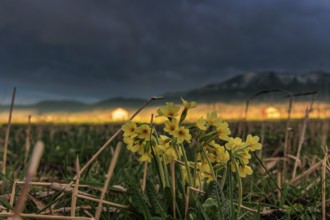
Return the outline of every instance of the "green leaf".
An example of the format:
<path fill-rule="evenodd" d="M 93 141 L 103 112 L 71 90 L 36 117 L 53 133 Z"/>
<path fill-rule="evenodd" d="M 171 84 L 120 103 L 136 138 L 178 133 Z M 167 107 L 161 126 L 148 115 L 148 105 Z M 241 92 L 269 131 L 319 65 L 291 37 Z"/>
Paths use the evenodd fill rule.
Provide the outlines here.
<path fill-rule="evenodd" d="M 144 217 L 144 219 L 150 220 L 151 218 L 151 214 L 148 208 L 148 204 L 147 203 L 138 189 L 141 187 L 137 186 L 136 182 L 126 171 L 125 174 L 127 178 L 129 186 L 130 186 L 129 191 L 131 193 L 132 201 L 133 206 L 137 208 L 138 211 L 142 212 L 142 214 Z"/>
<path fill-rule="evenodd" d="M 150 203 L 152 207 L 158 215 L 163 216 L 167 216 L 166 209 L 164 206 L 163 202 L 160 197 L 156 191 L 156 190 L 153 184 L 147 178 L 146 188 L 146 192 Z"/>

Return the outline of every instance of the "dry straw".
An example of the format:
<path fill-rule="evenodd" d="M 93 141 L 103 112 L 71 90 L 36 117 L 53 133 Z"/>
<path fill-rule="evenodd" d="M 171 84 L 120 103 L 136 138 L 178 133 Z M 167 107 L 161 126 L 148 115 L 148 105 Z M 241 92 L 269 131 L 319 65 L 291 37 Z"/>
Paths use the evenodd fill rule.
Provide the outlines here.
<path fill-rule="evenodd" d="M 326 172 L 327 168 L 328 154 L 328 147 L 326 146 L 322 146 L 323 154 L 324 152 L 324 157 L 322 161 L 322 179 L 321 177 L 322 183 L 322 220 L 326 220 Z"/>
<path fill-rule="evenodd" d="M 25 204 L 26 199 L 30 188 L 30 182 L 32 179 L 36 174 L 39 163 L 44 150 L 44 144 L 40 141 L 38 141 L 35 146 L 30 161 L 26 174 L 25 178 L 25 182 L 21 190 L 20 196 L 14 209 L 14 212 L 12 218 L 13 220 L 20 219 L 20 215 L 23 210 L 24 210 Z"/>
<path fill-rule="evenodd" d="M 78 192 L 79 187 L 80 175 L 80 171 L 79 160 L 77 156 L 76 163 L 76 174 L 77 176 L 74 188 L 72 192 L 71 209 L 71 216 L 75 216 L 76 208 L 76 204 Z"/>
<path fill-rule="evenodd" d="M 9 137 L 11 124 L 13 108 L 14 108 L 14 105 L 16 93 L 16 86 L 13 90 L 13 92 L 11 102 L 9 115 L 8 124 L 6 131 L 5 141 L 4 145 L 3 158 L 2 168 L 2 172 L 5 176 L 6 172 L 7 155 L 8 147 Z"/>
<path fill-rule="evenodd" d="M 305 134 L 307 126 L 307 123 L 309 119 L 309 114 L 312 112 L 314 100 L 315 100 L 315 95 L 316 95 L 315 93 L 309 107 L 306 108 L 305 115 L 303 122 L 303 124 L 300 135 L 299 141 L 298 148 L 296 156 L 297 160 L 295 160 L 294 167 L 293 171 L 292 178 L 295 178 L 296 175 L 299 162 L 300 155 L 305 138 Z"/>
<path fill-rule="evenodd" d="M 26 162 L 30 151 L 31 141 L 30 141 L 31 125 L 31 115 L 29 115 L 28 118 L 28 123 L 26 131 L 25 147 L 25 159 L 24 161 Z"/>
<path fill-rule="evenodd" d="M 116 149 L 114 153 L 114 155 L 110 164 L 107 175 L 107 178 L 103 187 L 101 194 L 100 200 L 98 206 L 96 210 L 95 219 L 98 220 L 100 219 L 100 217 L 103 207 L 103 201 L 109 185 L 111 177 L 112 177 L 114 171 L 118 158 L 122 145 L 122 144 L 120 141 L 117 145 Z"/>

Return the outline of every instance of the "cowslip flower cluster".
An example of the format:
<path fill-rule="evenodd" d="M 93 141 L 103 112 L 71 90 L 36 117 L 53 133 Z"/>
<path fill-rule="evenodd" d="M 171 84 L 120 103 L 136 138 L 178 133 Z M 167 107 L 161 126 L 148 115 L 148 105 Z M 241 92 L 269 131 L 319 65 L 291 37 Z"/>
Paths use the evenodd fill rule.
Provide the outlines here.
<path fill-rule="evenodd" d="M 157 131 L 148 124 L 139 124 L 129 121 L 122 126 L 124 141 L 127 145 L 127 149 L 134 153 L 139 154 L 139 161 L 144 162 L 150 162 L 154 155 L 167 164 L 173 159 L 180 162 L 184 161 L 185 166 L 182 166 L 182 174 L 185 180 L 195 186 L 200 186 L 205 179 L 207 183 L 215 178 L 214 173 L 218 172 L 225 168 L 229 168 L 234 172 L 238 172 L 240 177 L 245 177 L 253 172 L 249 164 L 251 156 L 250 152 L 261 149 L 258 136 L 248 135 L 245 141 L 238 137 L 231 137 L 231 131 L 228 123 L 222 120 L 218 117 L 216 112 L 207 113 L 205 117 L 200 118 L 193 123 L 184 124 L 189 109 L 193 108 L 197 106 L 196 102 L 192 102 L 182 99 L 182 106 L 172 102 L 168 102 L 157 110 L 158 115 L 155 117 L 165 117 L 163 128 L 158 136 Z M 195 153 L 193 158 L 187 158 L 184 151 L 190 147 Z"/>

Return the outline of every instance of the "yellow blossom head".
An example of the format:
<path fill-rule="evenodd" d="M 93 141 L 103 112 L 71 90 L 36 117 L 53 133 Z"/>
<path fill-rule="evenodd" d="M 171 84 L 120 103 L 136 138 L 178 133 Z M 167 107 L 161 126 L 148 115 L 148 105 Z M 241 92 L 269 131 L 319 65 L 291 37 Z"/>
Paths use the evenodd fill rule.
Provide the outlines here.
<path fill-rule="evenodd" d="M 177 143 L 183 143 L 183 141 L 185 141 L 189 143 L 190 143 L 190 141 L 192 137 L 190 133 L 189 134 L 189 129 L 186 128 L 182 126 L 179 127 L 179 128 L 174 131 L 173 136 L 177 138 Z"/>
<path fill-rule="evenodd" d="M 212 113 L 207 113 L 206 117 L 208 118 L 206 119 L 209 124 L 215 126 L 222 121 L 217 117 L 217 113 L 215 112 L 210 112 Z"/>
<path fill-rule="evenodd" d="M 165 126 L 164 131 L 172 135 L 173 135 L 175 130 L 178 129 L 178 120 L 175 118 L 171 119 L 173 120 L 168 120 L 165 122 Z"/>
<path fill-rule="evenodd" d="M 136 123 L 135 123 L 131 121 L 127 121 L 122 127 L 122 129 L 124 133 L 125 134 L 122 136 L 126 137 L 125 136 L 133 137 L 137 135 L 136 132 L 137 127 Z"/>
<path fill-rule="evenodd" d="M 142 125 L 137 128 L 138 139 L 139 138 L 145 140 L 150 140 L 151 133 L 151 129 L 149 125 L 145 124 Z"/>
<path fill-rule="evenodd" d="M 196 123 L 196 127 L 201 130 L 206 131 L 208 128 L 209 127 L 206 120 L 201 118 L 199 119 L 198 119 Z"/>
<path fill-rule="evenodd" d="M 221 122 L 217 124 L 217 130 L 219 139 L 226 140 L 230 139 L 229 138 L 229 134 L 230 136 L 231 132 L 229 128 L 229 126 L 227 122 Z"/>
<path fill-rule="evenodd" d="M 197 103 L 194 101 L 192 101 L 190 102 L 186 100 L 181 97 L 181 99 L 185 109 L 188 109 L 193 108 L 197 106 Z"/>
<path fill-rule="evenodd" d="M 167 101 L 166 106 L 164 106 L 160 107 L 157 111 L 158 112 L 158 116 L 164 116 L 170 118 L 176 117 L 177 116 L 180 109 L 180 106 L 178 105 L 176 105 L 172 102 L 168 102 Z"/>
<path fill-rule="evenodd" d="M 261 150 L 262 146 L 259 142 L 260 138 L 257 136 L 253 136 L 250 134 L 249 134 L 246 139 L 246 144 L 248 144 L 248 146 L 249 150 L 253 151 L 257 150 Z"/>

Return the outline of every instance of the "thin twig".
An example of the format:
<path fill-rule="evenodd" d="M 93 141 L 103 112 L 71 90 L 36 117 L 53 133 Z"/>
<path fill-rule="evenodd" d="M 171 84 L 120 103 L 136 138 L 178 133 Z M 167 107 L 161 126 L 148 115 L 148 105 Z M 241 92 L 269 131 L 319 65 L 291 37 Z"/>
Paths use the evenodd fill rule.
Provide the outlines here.
<path fill-rule="evenodd" d="M 76 208 L 76 204 L 77 200 L 78 190 L 80 178 L 80 169 L 78 156 L 77 155 L 76 162 L 76 174 L 77 176 L 74 188 L 72 192 L 71 209 L 71 216 L 75 217 Z"/>
<path fill-rule="evenodd" d="M 3 158 L 2 168 L 2 172 L 5 176 L 6 172 L 7 154 L 9 138 L 11 123 L 12 118 L 12 114 L 14 106 L 15 99 L 16 93 L 16 86 L 13 90 L 13 92 L 11 102 L 9 115 L 7 128 L 6 129 L 6 133 L 4 145 Z"/>
<path fill-rule="evenodd" d="M 30 188 L 30 182 L 32 178 L 36 175 L 37 170 L 44 148 L 44 144 L 40 141 L 38 141 L 35 146 L 32 155 L 26 174 L 25 178 L 25 182 L 21 190 L 20 196 L 14 209 L 14 214 L 12 218 L 13 220 L 20 219 L 19 217 L 22 211 L 24 210 L 26 198 Z"/>
<path fill-rule="evenodd" d="M 122 145 L 122 144 L 123 143 L 119 142 L 116 147 L 115 152 L 110 164 L 107 175 L 107 178 L 103 187 L 103 189 L 101 193 L 101 195 L 97 209 L 96 208 L 95 220 L 99 220 L 103 207 L 103 201 L 109 185 L 111 177 L 112 177 L 114 171 L 118 158 Z"/>
<path fill-rule="evenodd" d="M 31 142 L 30 141 L 31 125 L 31 115 L 29 115 L 28 118 L 28 123 L 26 132 L 25 147 L 25 157 L 24 161 L 26 162 L 30 151 Z"/>

